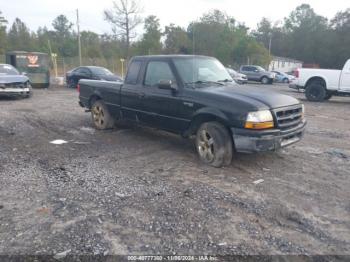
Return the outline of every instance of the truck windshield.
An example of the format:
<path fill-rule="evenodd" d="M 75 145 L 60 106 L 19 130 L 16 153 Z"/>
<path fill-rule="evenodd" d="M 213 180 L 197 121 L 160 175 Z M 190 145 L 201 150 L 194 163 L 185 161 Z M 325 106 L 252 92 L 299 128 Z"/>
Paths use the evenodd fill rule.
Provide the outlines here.
<path fill-rule="evenodd" d="M 217 60 L 213 58 L 199 57 L 187 57 L 185 58 L 174 58 L 173 60 L 176 68 L 180 76 L 184 83 L 188 85 L 191 84 L 211 83 L 216 82 L 216 83 L 223 82 L 231 82 L 233 81 L 231 77 L 224 66 Z"/>
<path fill-rule="evenodd" d="M 0 75 L 19 75 L 19 73 L 16 69 L 9 65 L 0 65 Z"/>

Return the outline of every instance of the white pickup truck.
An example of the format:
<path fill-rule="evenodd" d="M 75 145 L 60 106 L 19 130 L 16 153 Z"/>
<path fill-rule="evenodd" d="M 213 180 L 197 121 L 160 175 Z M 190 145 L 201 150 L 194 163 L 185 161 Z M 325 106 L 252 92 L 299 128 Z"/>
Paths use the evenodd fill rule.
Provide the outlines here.
<path fill-rule="evenodd" d="M 329 100 L 333 95 L 346 96 L 350 96 L 350 58 L 345 64 L 342 70 L 316 69 L 309 69 L 303 68 L 295 70 L 295 79 L 290 83 L 289 87 L 296 89 L 304 89 L 305 91 L 306 98 L 310 101 L 320 102 L 325 100 Z"/>

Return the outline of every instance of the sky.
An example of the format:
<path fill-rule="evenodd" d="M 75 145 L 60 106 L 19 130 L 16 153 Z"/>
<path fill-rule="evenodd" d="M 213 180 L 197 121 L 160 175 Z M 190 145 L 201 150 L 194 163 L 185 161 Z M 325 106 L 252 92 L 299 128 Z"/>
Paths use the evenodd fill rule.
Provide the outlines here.
<path fill-rule="evenodd" d="M 350 7 L 350 0 L 334 0 L 330 2 L 323 0 L 242 0 L 241 1 L 235 0 L 138 0 L 143 9 L 142 16 L 155 15 L 159 18 L 162 26 L 168 25 L 172 23 L 186 28 L 190 22 L 200 18 L 202 14 L 214 9 L 219 9 L 224 11 L 229 15 L 234 17 L 237 21 L 242 22 L 253 30 L 262 17 L 266 17 L 272 21 L 280 21 L 299 5 L 303 3 L 310 4 L 315 10 L 319 14 L 331 19 L 338 11 L 342 11 Z M 81 30 L 90 30 L 100 34 L 111 32 L 110 25 L 103 19 L 103 11 L 112 7 L 112 0 L 100 0 L 96 1 L 90 0 L 7 0 L 0 0 L 0 10 L 11 26 L 14 19 L 18 17 L 28 25 L 32 30 L 36 30 L 41 26 L 46 26 L 52 28 L 51 24 L 54 18 L 61 14 L 66 15 L 71 22 L 76 23 L 76 9 L 79 8 Z"/>

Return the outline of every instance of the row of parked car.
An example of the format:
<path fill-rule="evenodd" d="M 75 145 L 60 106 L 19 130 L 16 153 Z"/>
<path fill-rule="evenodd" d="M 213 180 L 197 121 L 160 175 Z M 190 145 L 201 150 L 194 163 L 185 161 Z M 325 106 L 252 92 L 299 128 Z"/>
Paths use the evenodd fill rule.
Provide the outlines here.
<path fill-rule="evenodd" d="M 231 68 L 226 69 L 235 82 L 239 84 L 245 84 L 249 81 L 253 81 L 260 82 L 264 84 L 272 84 L 273 82 L 288 83 L 292 82 L 294 77 L 290 75 L 277 71 L 270 72 L 259 66 L 248 65 L 246 66 L 242 66 L 238 72 Z M 17 69 L 10 65 L 6 64 L 0 64 L 0 93 L 4 93 L 10 95 L 14 94 L 21 95 L 25 97 L 29 97 L 31 93 L 31 86 L 29 78 L 25 75 L 22 75 Z M 123 81 L 122 77 L 112 73 L 111 71 L 103 67 L 93 66 L 81 66 L 83 67 L 78 67 L 66 73 L 66 79 L 67 87 L 72 88 L 76 88 L 80 80 L 83 79 L 111 81 Z"/>
<path fill-rule="evenodd" d="M 278 71 L 274 71 L 270 72 L 259 66 L 250 65 L 248 66 L 242 66 L 238 72 L 231 68 L 226 68 L 231 77 L 239 84 L 245 84 L 251 81 L 260 82 L 264 84 L 272 84 L 273 82 L 284 83 L 288 84 L 293 80 L 294 76 Z M 92 66 L 85 66 L 79 67 L 67 72 L 66 79 L 67 87 L 72 88 L 76 88 L 79 80 L 84 79 L 96 80 L 115 81 L 123 81 L 122 77 L 112 73 L 111 71 L 107 69 L 102 67 Z"/>
<path fill-rule="evenodd" d="M 289 83 L 294 79 L 294 76 L 283 72 L 277 71 L 267 71 L 263 68 L 259 66 L 251 65 L 244 65 L 246 66 L 241 66 L 240 70 L 238 72 L 231 68 L 227 68 L 227 70 L 231 76 L 236 82 L 240 84 L 244 84 L 250 81 L 260 82 L 264 84 L 272 84 L 273 82 L 284 83 L 288 84 Z"/>

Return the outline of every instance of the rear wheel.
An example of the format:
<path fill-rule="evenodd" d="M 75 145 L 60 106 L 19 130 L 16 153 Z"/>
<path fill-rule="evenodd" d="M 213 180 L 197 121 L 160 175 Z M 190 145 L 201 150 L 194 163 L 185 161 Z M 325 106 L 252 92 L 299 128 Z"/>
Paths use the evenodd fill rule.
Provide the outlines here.
<path fill-rule="evenodd" d="M 310 101 L 315 102 L 321 102 L 325 100 L 327 95 L 326 89 L 321 81 L 314 81 L 310 83 L 306 88 L 305 94 L 307 99 Z"/>
<path fill-rule="evenodd" d="M 106 105 L 104 104 L 102 100 L 98 100 L 94 102 L 92 107 L 91 110 L 92 119 L 95 127 L 100 130 L 104 130 L 113 128 L 114 124 L 114 120 L 110 114 L 108 110 Z"/>
<path fill-rule="evenodd" d="M 233 150 L 232 140 L 228 131 L 224 126 L 219 123 L 215 122 L 208 122 L 201 125 L 197 132 L 196 139 L 196 148 L 199 156 L 201 160 L 205 163 L 214 167 L 219 167 L 226 166 L 230 165 L 232 160 Z"/>

